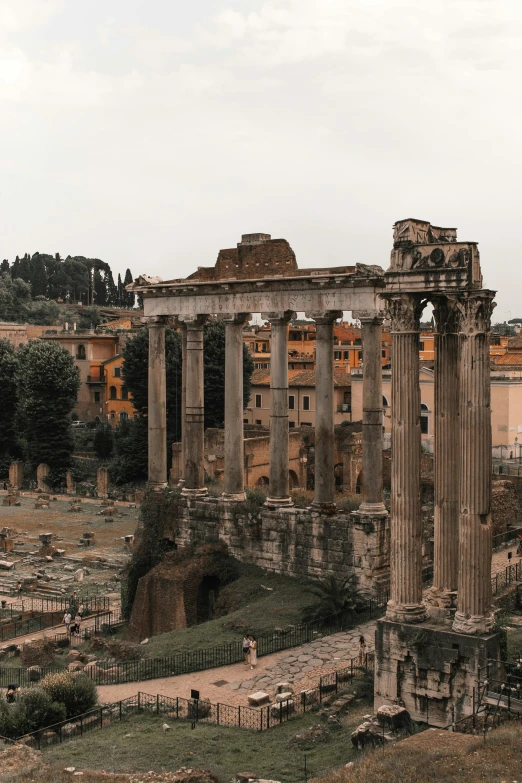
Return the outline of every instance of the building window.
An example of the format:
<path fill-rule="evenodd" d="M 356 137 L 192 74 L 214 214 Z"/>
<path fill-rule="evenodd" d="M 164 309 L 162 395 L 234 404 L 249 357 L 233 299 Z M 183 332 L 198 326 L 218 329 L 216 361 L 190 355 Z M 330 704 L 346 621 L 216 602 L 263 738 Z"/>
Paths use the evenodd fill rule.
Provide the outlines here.
<path fill-rule="evenodd" d="M 386 358 L 386 350 L 383 349 L 381 352 L 382 358 Z"/>
<path fill-rule="evenodd" d="M 295 368 L 295 367 L 294 363 L 290 363 L 289 368 L 289 369 L 294 370 Z"/>
<path fill-rule="evenodd" d="M 78 345 L 77 350 L 76 358 L 79 360 L 85 360 L 86 358 L 86 353 L 84 345 Z"/>
<path fill-rule="evenodd" d="M 290 410 L 294 410 L 295 408 L 295 395 L 289 395 L 288 402 L 288 406 Z"/>
<path fill-rule="evenodd" d="M 129 416 L 127 412 L 126 411 L 122 411 L 119 415 L 120 421 L 127 421 L 129 418 Z"/>
<path fill-rule="evenodd" d="M 289 421 L 289 428 L 295 428 L 295 421 Z"/>
<path fill-rule="evenodd" d="M 310 427 L 312 426 L 311 422 L 307 422 L 303 421 L 301 422 L 301 426 L 310 426 Z"/>
<path fill-rule="evenodd" d="M 344 352 L 344 359 L 347 360 L 349 359 L 349 352 L 350 351 L 346 350 Z"/>
<path fill-rule="evenodd" d="M 425 435 L 429 434 L 429 422 L 428 411 L 429 411 L 428 407 L 425 403 L 421 403 L 421 417 L 420 421 L 421 429 L 421 434 L 425 434 Z"/>
<path fill-rule="evenodd" d="M 128 400 L 129 398 L 129 394 L 128 390 L 124 385 L 121 390 L 121 399 L 124 400 Z"/>
<path fill-rule="evenodd" d="M 117 399 L 117 391 L 115 386 L 111 386 L 109 392 L 109 396 L 111 400 L 113 400 Z"/>
<path fill-rule="evenodd" d="M 256 420 L 255 423 L 257 425 L 262 425 L 262 421 L 260 420 Z"/>
<path fill-rule="evenodd" d="M 304 395 L 302 399 L 302 410 L 307 411 L 311 410 L 310 409 L 310 398 L 308 395 Z"/>
<path fill-rule="evenodd" d="M 99 391 L 95 391 L 94 394 L 94 402 L 100 402 L 100 393 Z"/>
<path fill-rule="evenodd" d="M 113 420 L 115 419 L 115 413 L 116 412 L 112 411 L 110 413 L 110 419 Z"/>
<path fill-rule="evenodd" d="M 114 370 L 114 377 L 120 378 L 121 376 L 121 367 L 115 367 Z"/>
<path fill-rule="evenodd" d="M 249 422 L 248 419 L 243 419 L 243 423 L 246 424 L 250 423 Z"/>
<path fill-rule="evenodd" d="M 360 350 L 358 352 L 358 360 L 361 361 L 363 360 L 363 352 L 364 351 Z"/>
<path fill-rule="evenodd" d="M 334 360 L 341 360 L 342 356 L 342 352 L 338 350 L 337 350 L 335 351 L 334 352 Z"/>
<path fill-rule="evenodd" d="M 424 341 L 420 341 L 419 345 L 419 349 L 421 352 L 425 350 L 424 345 Z"/>
<path fill-rule="evenodd" d="M 389 407 L 389 403 L 387 398 L 383 394 L 382 399 L 382 404 L 384 408 Z"/>
<path fill-rule="evenodd" d="M 261 408 L 262 406 L 262 395 L 260 394 L 256 394 L 255 397 L 255 407 L 257 408 Z"/>

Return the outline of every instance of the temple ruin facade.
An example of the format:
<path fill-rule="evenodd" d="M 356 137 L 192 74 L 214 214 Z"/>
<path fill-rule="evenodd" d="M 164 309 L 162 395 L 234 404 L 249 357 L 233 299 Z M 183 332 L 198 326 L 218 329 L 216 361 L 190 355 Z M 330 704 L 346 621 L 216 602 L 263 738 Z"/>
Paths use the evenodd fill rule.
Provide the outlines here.
<path fill-rule="evenodd" d="M 152 491 L 167 488 L 165 329 L 168 322 L 178 325 L 182 338 L 182 509 L 175 538 L 178 545 L 223 540 L 238 558 L 294 575 L 335 573 L 340 576 L 355 574 L 361 586 L 370 589 L 389 581 L 390 594 L 386 617 L 378 623 L 376 646 L 375 705 L 402 702 L 416 719 L 430 712 L 430 724 L 448 725 L 452 709 L 458 717 L 471 712 L 472 691 L 479 666 L 499 657 L 491 604 L 491 453 L 489 335 L 494 292 L 483 288 L 477 243 L 458 241 L 456 229 L 436 227 L 425 221 L 409 219 L 395 223 L 390 268 L 362 265 L 300 270 L 289 243 L 263 234 L 244 235 L 236 248 L 220 251 L 215 267 L 199 269 L 188 278 L 168 281 L 141 276 L 132 287 L 144 300 L 144 320 L 149 329 L 149 486 Z M 333 323 L 347 310 L 362 323 L 363 338 L 362 494 L 360 508 L 354 513 L 339 512 L 335 504 L 333 396 Z M 239 512 L 244 499 L 242 328 L 252 313 L 260 313 L 272 323 L 269 488 L 266 504 L 255 524 L 246 523 Z M 287 324 L 296 312 L 303 312 L 317 324 L 317 397 L 314 501 L 309 509 L 294 509 L 289 489 Z M 421 439 L 419 377 L 420 316 L 427 303 L 433 305 L 436 328 L 435 389 L 435 510 L 433 586 L 423 595 L 420 489 Z M 208 498 L 204 474 L 203 325 L 210 316 L 225 320 L 226 354 L 224 493 L 220 499 Z M 391 508 L 389 516 L 383 501 L 381 329 L 384 316 L 390 318 L 392 335 L 392 425 Z"/>

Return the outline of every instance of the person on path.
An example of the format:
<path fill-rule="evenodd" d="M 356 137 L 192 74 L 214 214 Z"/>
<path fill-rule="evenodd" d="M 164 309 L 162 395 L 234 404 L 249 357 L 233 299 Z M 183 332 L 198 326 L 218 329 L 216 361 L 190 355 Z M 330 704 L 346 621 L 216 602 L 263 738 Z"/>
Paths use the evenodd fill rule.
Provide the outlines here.
<path fill-rule="evenodd" d="M 67 634 L 68 632 L 69 634 L 72 617 L 71 614 L 69 610 L 66 610 L 63 620 L 66 630 Z"/>
<path fill-rule="evenodd" d="M 19 684 L 9 684 L 7 689 L 6 698 L 7 703 L 14 703 L 16 699 L 20 692 Z"/>
<path fill-rule="evenodd" d="M 244 665 L 248 665 L 249 661 L 250 644 L 250 640 L 247 634 L 243 637 L 242 647 L 244 658 Z"/>
<path fill-rule="evenodd" d="M 359 641 L 359 664 L 360 666 L 364 665 L 366 661 L 366 657 L 368 650 L 365 639 L 363 635 L 361 635 Z"/>
<path fill-rule="evenodd" d="M 255 636 L 252 635 L 250 638 L 249 661 L 251 665 L 251 669 L 254 669 L 257 663 L 257 642 Z"/>
<path fill-rule="evenodd" d="M 74 620 L 76 628 L 76 636 L 80 636 L 82 618 L 78 611 L 75 616 Z"/>

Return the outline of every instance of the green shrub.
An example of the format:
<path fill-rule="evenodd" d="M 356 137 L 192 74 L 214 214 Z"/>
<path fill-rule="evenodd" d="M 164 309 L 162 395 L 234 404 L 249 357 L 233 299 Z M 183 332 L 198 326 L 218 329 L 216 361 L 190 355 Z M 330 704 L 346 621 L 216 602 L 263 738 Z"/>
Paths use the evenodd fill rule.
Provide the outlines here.
<path fill-rule="evenodd" d="M 96 705 L 97 701 L 97 691 L 94 682 L 88 677 L 84 675 L 80 675 L 74 676 L 69 673 L 49 674 L 42 679 L 40 684 L 42 689 L 46 691 L 53 701 L 59 702 L 65 704 L 66 718 L 72 718 L 77 716 L 86 712 Z"/>
<path fill-rule="evenodd" d="M 0 704 L 0 734 L 11 739 L 15 739 L 25 734 L 34 732 L 66 720 L 66 710 L 64 704 L 52 701 L 51 697 L 42 688 L 31 688 L 21 694 L 17 701 L 11 705 L 2 700 Z"/>

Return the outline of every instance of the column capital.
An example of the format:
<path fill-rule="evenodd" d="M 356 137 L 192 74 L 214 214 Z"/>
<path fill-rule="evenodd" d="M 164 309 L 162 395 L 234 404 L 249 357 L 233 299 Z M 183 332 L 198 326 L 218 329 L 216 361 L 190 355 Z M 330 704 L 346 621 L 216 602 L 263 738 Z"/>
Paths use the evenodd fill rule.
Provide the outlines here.
<path fill-rule="evenodd" d="M 331 325 L 337 320 L 342 317 L 342 311 L 333 310 L 331 311 L 318 311 L 306 312 L 305 316 L 314 320 L 316 324 L 323 325 Z"/>
<path fill-rule="evenodd" d="M 199 314 L 191 318 L 186 318 L 182 321 L 179 321 L 180 326 L 185 326 L 189 330 L 199 330 L 204 326 L 208 319 L 208 314 Z"/>
<path fill-rule="evenodd" d="M 425 301 L 423 296 L 411 294 L 401 294 L 396 296 L 386 296 L 386 310 L 387 316 L 391 321 L 391 333 L 411 333 L 420 331 L 420 319 Z"/>
<path fill-rule="evenodd" d="M 252 319 L 252 314 L 240 312 L 241 313 L 235 313 L 225 314 L 221 316 L 219 320 L 225 321 L 225 324 L 230 323 L 230 324 L 243 325 Z"/>
<path fill-rule="evenodd" d="M 353 311 L 351 316 L 355 319 L 360 321 L 363 325 L 365 324 L 378 326 L 382 324 L 386 315 L 384 311 L 371 312 L 367 311 Z"/>
<path fill-rule="evenodd" d="M 145 316 L 140 319 L 142 324 L 148 327 L 151 326 L 167 326 L 168 324 L 169 316 L 163 315 L 156 315 L 152 316 Z"/>
<path fill-rule="evenodd" d="M 456 305 L 458 313 L 458 332 L 467 336 L 472 336 L 482 333 L 490 332 L 491 326 L 491 316 L 496 304 L 493 300 L 495 292 L 491 291 L 483 290 L 482 291 L 472 292 L 463 295 L 458 298 Z"/>
<path fill-rule="evenodd" d="M 272 323 L 278 323 L 282 325 L 289 323 L 292 319 L 296 317 L 296 313 L 293 311 L 281 311 L 277 312 L 273 312 L 263 313 L 261 315 L 262 318 L 271 322 Z"/>
<path fill-rule="evenodd" d="M 436 333 L 442 335 L 455 334 L 458 332 L 459 312 L 457 305 L 458 300 L 456 296 L 451 295 L 449 296 L 438 296 L 434 297 L 430 300 L 434 310 L 434 316 L 436 327 Z"/>

